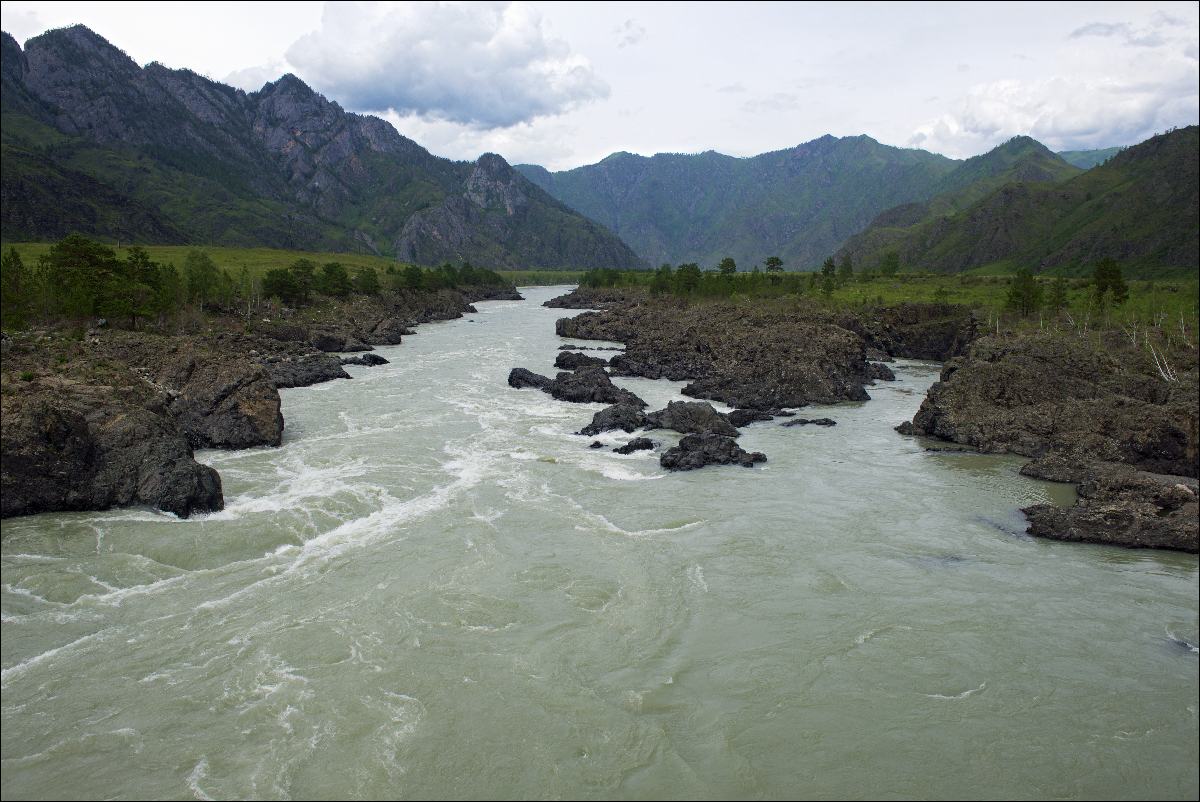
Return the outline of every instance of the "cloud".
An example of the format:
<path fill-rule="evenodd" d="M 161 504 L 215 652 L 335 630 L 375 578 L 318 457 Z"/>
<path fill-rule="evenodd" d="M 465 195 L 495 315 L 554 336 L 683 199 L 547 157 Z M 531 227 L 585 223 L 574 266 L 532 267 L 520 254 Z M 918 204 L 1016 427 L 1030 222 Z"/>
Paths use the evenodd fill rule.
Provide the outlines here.
<path fill-rule="evenodd" d="M 41 21 L 36 11 L 30 11 L 10 10 L 5 3 L 1 23 L 4 31 L 9 32 L 17 42 L 23 45 L 24 41 L 45 31 L 46 27 Z"/>
<path fill-rule="evenodd" d="M 283 62 L 276 60 L 270 60 L 267 65 L 254 66 L 233 71 L 221 80 L 225 83 L 240 88 L 247 92 L 256 92 L 269 82 L 275 81 L 289 71 Z"/>
<path fill-rule="evenodd" d="M 1193 28 L 1177 26 L 1174 20 L 1159 18 L 1147 29 L 1124 23 L 1090 23 L 1072 30 L 1058 56 L 1059 73 L 1037 78 L 995 80 L 974 85 L 946 110 L 916 127 L 907 144 L 959 157 L 981 153 L 1016 135 L 1030 135 L 1055 150 L 1082 149 L 1135 143 L 1175 125 L 1200 122 L 1200 92 L 1197 88 L 1196 35 Z"/>
<path fill-rule="evenodd" d="M 613 29 L 613 33 L 621 37 L 618 48 L 622 48 L 634 45 L 641 41 L 646 35 L 646 28 L 641 26 L 637 26 L 632 18 L 625 21 L 622 25 Z"/>
<path fill-rule="evenodd" d="M 733 84 L 719 87 L 716 91 L 729 94 L 742 93 L 748 91 L 739 80 Z"/>
<path fill-rule="evenodd" d="M 510 164 L 537 163 L 553 171 L 574 165 L 573 158 L 576 154 L 572 144 L 578 141 L 581 132 L 578 126 L 558 120 L 542 120 L 535 124 L 521 123 L 505 128 L 481 129 L 446 121 L 426 118 L 413 114 L 401 116 L 389 111 L 382 117 L 394 125 L 401 134 L 417 142 L 436 155 L 460 161 L 473 161 L 486 152 L 500 153 Z"/>
<path fill-rule="evenodd" d="M 360 111 L 394 110 L 399 117 L 411 115 L 484 129 L 508 127 L 540 117 L 558 115 L 608 95 L 610 90 L 584 57 L 572 53 L 566 41 L 546 37 L 539 12 L 521 3 L 452 5 L 434 2 L 392 5 L 327 3 L 321 29 L 301 37 L 287 50 L 286 58 L 302 78 L 349 109 Z"/>

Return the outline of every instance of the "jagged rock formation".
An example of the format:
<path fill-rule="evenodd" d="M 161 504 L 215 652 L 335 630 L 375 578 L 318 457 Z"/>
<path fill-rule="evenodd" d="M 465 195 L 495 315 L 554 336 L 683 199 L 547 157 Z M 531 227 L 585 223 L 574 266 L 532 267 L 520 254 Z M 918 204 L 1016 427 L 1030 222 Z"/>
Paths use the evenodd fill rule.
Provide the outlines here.
<path fill-rule="evenodd" d="M 363 248 L 423 265 L 465 259 L 488 268 L 643 267 L 644 263 L 608 231 L 555 200 L 492 153 L 469 165 L 435 157 L 380 119 L 348 113 L 289 74 L 251 94 L 156 62 L 143 67 L 85 26 L 52 30 L 27 42 L 24 51 L 7 32 L 0 37 L 4 115 L 3 236 L 7 239 L 57 239 L 70 231 L 108 240 L 122 237 L 157 244 L 203 243 L 345 252 Z M 74 198 L 69 204 L 53 204 L 53 197 Z"/>
<path fill-rule="evenodd" d="M 869 399 L 863 386 L 891 375 L 885 365 L 866 362 L 868 348 L 875 359 L 897 357 L 944 360 L 961 353 L 975 334 L 975 323 L 968 309 L 944 304 L 910 304 L 870 312 L 868 318 L 849 312 L 833 314 L 815 305 L 801 303 L 793 312 L 783 312 L 716 302 L 683 309 L 665 299 L 654 299 L 642 292 L 604 312 L 588 312 L 556 321 L 556 334 L 565 337 L 623 342 L 626 350 L 610 359 L 612 375 L 631 375 L 691 382 L 681 392 L 692 397 L 721 401 L 738 408 L 765 411 L 810 404 Z"/>
<path fill-rule="evenodd" d="M 727 418 L 713 408 L 710 404 L 702 402 L 683 402 L 671 401 L 665 409 L 646 414 L 647 425 L 651 428 L 669 429 L 685 434 L 711 432 L 723 436 L 736 438 L 740 434 Z"/>
<path fill-rule="evenodd" d="M 1102 543 L 1127 547 L 1164 548 L 1194 553 L 1200 552 L 1200 527 L 1197 479 L 1138 471 L 1128 466 L 1106 462 L 1083 463 L 1050 456 L 1030 463 L 1021 471 L 1033 477 L 1078 484 L 1078 502 L 1069 509 L 1043 504 L 1022 508 L 1029 521 L 1028 532 L 1036 536 L 1072 542 Z"/>

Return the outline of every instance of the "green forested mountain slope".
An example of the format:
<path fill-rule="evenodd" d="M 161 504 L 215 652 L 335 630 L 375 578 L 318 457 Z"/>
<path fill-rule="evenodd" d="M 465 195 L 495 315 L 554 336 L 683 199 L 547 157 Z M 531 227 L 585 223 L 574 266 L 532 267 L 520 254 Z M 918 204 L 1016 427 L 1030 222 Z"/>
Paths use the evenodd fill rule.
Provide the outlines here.
<path fill-rule="evenodd" d="M 868 230 L 849 242 L 843 252 L 851 254 L 857 263 L 871 264 L 888 251 L 896 251 L 905 269 L 951 272 L 997 264 L 1009 269 L 1027 267 L 1034 271 L 1084 275 L 1098 259 L 1111 256 L 1121 262 L 1128 275 L 1151 277 L 1193 276 L 1200 262 L 1198 234 L 1200 179 L 1198 128 L 1193 126 L 1160 135 L 1119 152 L 1106 162 L 1066 180 L 1035 183 L 1021 180 L 1006 184 L 954 214 L 928 219 L 896 208 L 880 215 Z"/>
<path fill-rule="evenodd" d="M 1110 147 L 1112 148 L 1070 151 L 1061 151 L 1056 154 L 1069 163 L 1082 169 L 1089 169 L 1103 162 L 1125 149 L 1125 146 Z"/>
<path fill-rule="evenodd" d="M 556 173 L 535 165 L 518 165 L 518 169 L 561 201 L 610 228 L 651 264 L 695 262 L 709 268 L 728 255 L 746 269 L 773 254 L 782 258 L 788 270 L 815 268 L 848 237 L 863 228 L 879 212 L 904 201 L 929 197 L 933 187 L 959 164 L 937 154 L 885 146 L 866 136 L 839 138 L 828 136 L 795 147 L 742 159 L 711 152 L 699 154 L 658 154 L 650 158 L 618 152 L 596 164 Z"/>
<path fill-rule="evenodd" d="M 961 162 L 930 189 L 934 196 L 928 200 L 904 204 L 882 212 L 864 230 L 848 238 L 839 251 L 839 257 L 850 255 L 855 264 L 861 264 L 872 254 L 902 238 L 916 226 L 955 214 L 1003 186 L 1015 181 L 1048 182 L 1070 178 L 1080 174 L 1081 169 L 1071 165 L 1032 138 L 1019 135 L 988 152 Z"/>
<path fill-rule="evenodd" d="M 73 232 L 112 241 L 118 237 L 156 243 L 204 243 L 333 251 L 362 250 L 425 264 L 466 259 L 491 268 L 640 267 L 644 263 L 610 231 L 567 208 L 491 153 L 472 164 L 437 158 L 378 118 L 349 114 L 290 75 L 249 94 L 183 70 L 170 70 L 154 62 L 143 68 L 90 29 L 79 26 L 52 31 L 27 41 L 24 51 L 8 33 L 2 34 L 3 124 L 3 239 L 54 239 Z"/>

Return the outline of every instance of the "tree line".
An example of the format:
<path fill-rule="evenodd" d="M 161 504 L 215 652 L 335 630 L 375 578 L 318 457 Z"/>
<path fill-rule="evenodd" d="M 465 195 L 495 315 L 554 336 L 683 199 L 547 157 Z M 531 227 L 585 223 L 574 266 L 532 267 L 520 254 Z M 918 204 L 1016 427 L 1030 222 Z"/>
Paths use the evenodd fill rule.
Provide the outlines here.
<path fill-rule="evenodd" d="M 282 304 L 306 304 L 314 294 L 343 298 L 354 293 L 374 296 L 384 289 L 378 273 L 371 267 L 361 267 L 352 274 L 336 260 L 320 266 L 302 257 L 286 268 L 270 269 L 261 279 L 244 266 L 236 275 L 218 267 L 202 249 L 188 250 L 180 269 L 171 262 L 155 262 L 141 246 L 130 247 L 122 259 L 113 248 L 72 234 L 53 246 L 32 265 L 26 265 L 14 246 L 0 257 L 0 326 L 6 329 L 22 328 L 33 322 L 71 321 L 80 326 L 98 317 L 132 329 L 151 323 L 161 328 L 174 319 L 185 327 L 207 311 L 240 312 L 243 306 L 247 317 L 262 303 L 272 298 Z M 457 268 L 448 263 L 434 269 L 389 266 L 385 275 L 390 291 L 429 292 L 466 285 L 503 286 L 509 282 L 492 270 L 475 268 L 468 262 Z"/>
<path fill-rule="evenodd" d="M 1055 278 L 1049 285 L 1048 289 L 1039 283 L 1029 268 L 1019 268 L 1009 287 L 1006 300 L 1007 306 L 1025 316 L 1044 307 L 1055 313 L 1069 305 L 1067 280 L 1062 277 Z M 1118 262 L 1109 256 L 1096 261 L 1087 287 L 1090 304 L 1098 311 L 1102 312 L 1114 307 L 1123 306 L 1129 299 L 1129 287 L 1122 275 L 1122 270 Z"/>

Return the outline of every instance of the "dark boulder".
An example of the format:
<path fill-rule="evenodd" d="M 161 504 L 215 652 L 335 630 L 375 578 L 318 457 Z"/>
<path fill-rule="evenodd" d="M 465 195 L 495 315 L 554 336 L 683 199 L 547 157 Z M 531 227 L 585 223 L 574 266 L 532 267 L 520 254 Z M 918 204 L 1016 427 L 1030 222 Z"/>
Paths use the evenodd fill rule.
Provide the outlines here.
<path fill-rule="evenodd" d="M 573 371 L 581 367 L 589 367 L 594 366 L 600 367 L 608 365 L 608 360 L 602 358 L 594 357 L 581 353 L 564 351 L 559 353 L 555 361 L 554 366 L 560 370 Z"/>
<path fill-rule="evenodd" d="M 546 391 L 549 386 L 552 382 L 549 378 L 534 373 L 524 368 L 513 368 L 510 372 L 508 379 L 508 386 L 519 389 L 530 387 Z"/>
<path fill-rule="evenodd" d="M 871 380 L 895 381 L 896 377 L 893 371 L 885 365 L 877 362 L 870 362 L 868 365 L 868 375 Z"/>
<path fill-rule="evenodd" d="M 779 425 L 783 427 L 810 425 L 809 424 L 828 427 L 836 425 L 836 421 L 828 418 L 811 419 L 798 418 L 783 423 Z"/>
<path fill-rule="evenodd" d="M 631 392 L 615 386 L 606 372 L 601 369 L 593 367 L 580 369 L 572 373 L 560 372 L 550 385 L 548 390 L 556 399 L 579 403 L 627 404 L 644 408 L 647 404 Z"/>
<path fill-rule="evenodd" d="M 693 470 L 712 464 L 732 464 L 750 467 L 755 463 L 766 461 L 766 456 L 759 452 L 747 452 L 739 447 L 734 438 L 710 432 L 699 434 L 689 434 L 680 440 L 679 444 L 663 453 L 660 458 L 660 465 L 668 470 L 677 471 Z"/>
<path fill-rule="evenodd" d="M 316 353 L 270 357 L 266 362 L 266 366 L 276 387 L 283 388 L 305 387 L 335 379 L 348 379 L 352 377 L 342 368 L 342 362 L 338 357 L 320 352 Z"/>
<path fill-rule="evenodd" d="M 374 345 L 391 345 L 400 344 L 403 336 L 412 335 L 413 331 L 409 328 L 407 321 L 397 317 L 389 317 L 383 319 L 372 327 L 369 333 L 364 341 Z"/>
<path fill-rule="evenodd" d="M 187 379 L 168 403 L 167 408 L 176 419 L 180 431 L 194 448 L 223 448 L 238 449 L 261 445 L 279 446 L 284 425 L 280 398 L 275 384 L 266 368 L 242 358 L 214 359 L 190 359 L 191 368 Z"/>
<path fill-rule="evenodd" d="M 646 415 L 642 412 L 642 408 L 634 404 L 616 404 L 606 408 L 594 414 L 592 422 L 578 433 L 587 436 L 594 436 L 604 431 L 619 430 L 631 433 L 637 429 L 647 427 Z"/>
<path fill-rule="evenodd" d="M 769 421 L 774 419 L 774 415 L 769 412 L 757 410 L 745 409 L 736 409 L 725 415 L 732 426 L 739 428 L 744 427 L 754 422 Z"/>
<path fill-rule="evenodd" d="M 655 444 L 650 439 L 643 437 L 638 437 L 630 440 L 626 445 L 612 449 L 614 452 L 625 455 L 641 450 L 652 450 Z"/>
<path fill-rule="evenodd" d="M 379 366 L 380 365 L 390 364 L 390 361 L 374 353 L 367 353 L 353 357 L 343 357 L 339 360 L 341 365 Z"/>
<path fill-rule="evenodd" d="M 693 402 L 671 401 L 666 408 L 646 415 L 647 422 L 650 428 L 670 429 L 684 434 L 709 432 L 727 437 L 736 438 L 740 434 L 725 416 L 715 410 L 712 405 L 705 402 Z"/>
<path fill-rule="evenodd" d="M 52 406 L 36 396 L 5 405 L 2 424 L 2 517 L 52 511 L 97 510 L 145 504 L 184 517 L 194 513 L 221 510 L 223 503 L 220 477 L 214 469 L 196 462 L 191 448 L 169 417 L 129 405 L 114 395 L 58 397 Z"/>

